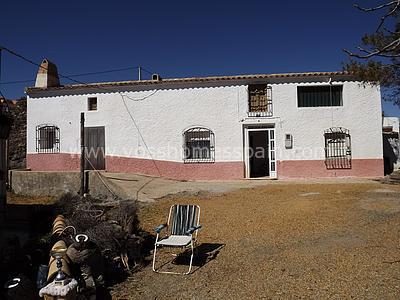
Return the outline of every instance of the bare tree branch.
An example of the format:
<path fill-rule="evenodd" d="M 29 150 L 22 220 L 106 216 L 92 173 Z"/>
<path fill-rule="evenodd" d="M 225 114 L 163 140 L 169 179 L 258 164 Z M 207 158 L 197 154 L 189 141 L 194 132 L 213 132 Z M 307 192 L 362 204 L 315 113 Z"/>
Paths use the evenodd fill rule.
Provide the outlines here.
<path fill-rule="evenodd" d="M 377 33 L 383 25 L 386 19 L 390 16 L 394 14 L 398 8 L 400 4 L 400 0 L 398 0 L 396 4 L 393 9 L 388 12 L 387 14 L 382 17 L 381 16 L 381 21 L 376 30 Z"/>
<path fill-rule="evenodd" d="M 365 8 L 361 7 L 357 4 L 353 4 L 354 7 L 362 11 L 366 12 L 370 12 L 379 10 L 392 5 L 398 3 L 399 1 L 395 0 L 397 1 L 392 1 L 388 3 L 380 5 L 375 7 L 369 8 Z"/>
<path fill-rule="evenodd" d="M 383 30 L 390 34 L 395 35 L 400 34 L 400 31 L 393 31 L 385 27 L 384 26 Z"/>
<path fill-rule="evenodd" d="M 386 99 L 400 106 L 400 19 L 398 18 L 400 14 L 400 0 L 381 0 L 387 3 L 385 3 L 371 8 L 361 7 L 357 4 L 353 6 L 364 13 L 373 12 L 379 12 L 378 23 L 377 29 L 374 33 L 365 35 L 362 39 L 362 44 L 355 48 L 354 52 L 346 49 L 342 50 L 350 56 L 350 61 L 344 65 L 344 69 L 356 75 L 364 82 L 374 82 L 386 87 L 392 88 L 393 92 Z M 356 59 L 365 60 L 360 61 Z"/>
<path fill-rule="evenodd" d="M 366 59 L 370 58 L 374 56 L 377 56 L 389 58 L 400 57 L 400 53 L 398 54 L 390 54 L 387 52 L 391 52 L 398 49 L 400 45 L 400 38 L 398 38 L 385 46 L 381 49 L 368 50 L 359 46 L 358 45 L 357 49 L 364 53 L 366 53 L 366 55 L 362 55 L 354 53 L 346 49 L 342 50 L 352 57 L 362 58 L 360 59 Z"/>
<path fill-rule="evenodd" d="M 377 34 L 373 35 L 370 37 L 367 36 L 363 43 L 369 48 L 365 48 L 358 46 L 357 49 L 362 53 L 357 53 L 350 51 L 346 49 L 344 51 L 350 56 L 355 57 L 361 59 L 368 59 L 373 57 L 390 58 L 396 58 L 400 57 L 400 33 L 397 29 L 391 30 L 384 26 L 385 22 L 389 17 L 393 17 L 400 8 L 400 0 L 395 0 L 373 7 L 368 8 L 359 6 L 358 4 L 354 4 L 354 7 L 364 12 L 371 12 L 386 9 L 386 13 L 380 18 L 380 22 L 376 30 Z M 381 30 L 382 26 L 385 32 L 390 35 L 384 35 Z M 380 43 L 375 42 L 375 39 L 379 39 Z M 393 41 L 387 41 L 387 39 L 391 40 Z M 384 45 L 379 45 L 382 43 Z"/>
<path fill-rule="evenodd" d="M 380 10 L 387 7 L 394 6 L 388 13 L 381 17 L 381 20 L 376 30 L 377 33 L 383 25 L 385 21 L 389 16 L 393 15 L 400 5 L 400 0 L 395 0 L 397 1 L 392 1 L 388 3 L 380 5 L 375 7 L 369 8 L 360 7 L 358 4 L 354 4 L 353 6 L 358 9 L 364 12 L 371 12 L 375 11 Z"/>

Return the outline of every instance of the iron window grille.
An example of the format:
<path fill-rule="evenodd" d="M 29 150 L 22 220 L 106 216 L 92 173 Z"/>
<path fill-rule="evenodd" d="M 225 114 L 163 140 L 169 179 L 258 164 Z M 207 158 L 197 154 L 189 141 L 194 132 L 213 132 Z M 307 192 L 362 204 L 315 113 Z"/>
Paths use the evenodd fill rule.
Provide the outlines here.
<path fill-rule="evenodd" d="M 349 130 L 341 127 L 333 127 L 328 129 L 324 131 L 325 145 L 325 162 L 327 169 L 351 169 L 351 160 L 352 156 L 351 149 L 351 139 Z"/>
<path fill-rule="evenodd" d="M 215 162 L 215 140 L 214 133 L 210 130 L 206 128 L 200 127 L 196 127 L 187 130 L 183 133 L 184 145 L 184 163 L 211 163 Z"/>
<path fill-rule="evenodd" d="M 272 106 L 272 88 L 265 84 L 258 84 L 254 85 L 249 85 L 248 94 L 249 94 L 248 103 L 248 117 L 269 117 L 273 115 Z"/>
<path fill-rule="evenodd" d="M 37 153 L 59 153 L 60 151 L 60 131 L 58 127 L 53 125 L 40 125 L 36 127 L 36 149 Z"/>

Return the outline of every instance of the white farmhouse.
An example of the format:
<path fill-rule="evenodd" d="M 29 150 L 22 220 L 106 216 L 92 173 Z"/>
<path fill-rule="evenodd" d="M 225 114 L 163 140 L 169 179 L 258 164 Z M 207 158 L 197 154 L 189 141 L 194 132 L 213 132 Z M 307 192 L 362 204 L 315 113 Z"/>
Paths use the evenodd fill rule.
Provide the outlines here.
<path fill-rule="evenodd" d="M 315 178 L 338 177 L 383 177 L 382 126 L 381 95 L 379 87 L 361 84 L 348 74 L 341 72 L 322 72 L 225 76 L 190 78 L 162 79 L 157 76 L 150 80 L 64 85 L 59 85 L 56 65 L 44 60 L 38 74 L 35 87 L 27 88 L 27 165 L 31 170 L 44 171 L 80 170 L 80 113 L 85 112 L 85 142 L 87 154 L 86 167 L 115 172 L 131 172 L 180 179 L 204 179 L 209 180 L 255 178 Z"/>

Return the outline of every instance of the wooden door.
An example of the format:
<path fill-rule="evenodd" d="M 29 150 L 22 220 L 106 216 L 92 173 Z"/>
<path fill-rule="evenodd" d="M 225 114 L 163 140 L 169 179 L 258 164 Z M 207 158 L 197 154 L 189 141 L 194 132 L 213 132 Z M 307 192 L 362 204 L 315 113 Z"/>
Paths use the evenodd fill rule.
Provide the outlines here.
<path fill-rule="evenodd" d="M 92 169 L 101 170 L 105 170 L 105 126 L 100 126 L 98 127 L 85 127 L 84 135 L 86 152 L 85 166 L 85 170 L 94 170 Z"/>

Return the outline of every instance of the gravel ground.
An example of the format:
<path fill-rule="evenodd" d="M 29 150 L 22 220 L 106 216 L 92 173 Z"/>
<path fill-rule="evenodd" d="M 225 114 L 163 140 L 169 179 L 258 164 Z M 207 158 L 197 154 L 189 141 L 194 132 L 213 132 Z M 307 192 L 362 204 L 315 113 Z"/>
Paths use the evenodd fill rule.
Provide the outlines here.
<path fill-rule="evenodd" d="M 222 298 L 226 299 L 267 298 L 362 298 L 383 299 L 400 297 L 400 264 L 399 241 L 400 209 L 400 185 L 383 185 L 373 181 L 366 183 L 355 183 L 275 184 L 249 189 L 244 189 L 220 195 L 178 195 L 165 198 L 142 209 L 140 215 L 143 228 L 150 231 L 156 226 L 164 222 L 170 205 L 174 203 L 198 203 L 202 210 L 201 222 L 205 228 L 199 234 L 200 254 L 194 273 L 188 276 L 157 274 L 151 271 L 150 264 L 121 284 L 114 286 L 112 293 L 114 299 L 177 299 L 181 298 L 202 299 Z M 163 268 L 180 270 L 188 266 L 170 263 Z M 169 260 L 172 256 L 165 254 L 160 259 Z"/>

